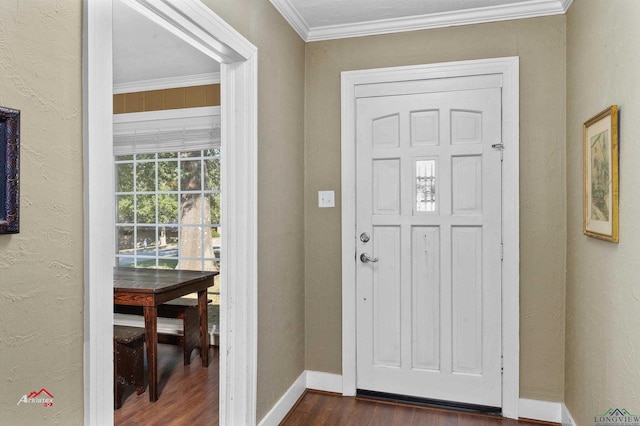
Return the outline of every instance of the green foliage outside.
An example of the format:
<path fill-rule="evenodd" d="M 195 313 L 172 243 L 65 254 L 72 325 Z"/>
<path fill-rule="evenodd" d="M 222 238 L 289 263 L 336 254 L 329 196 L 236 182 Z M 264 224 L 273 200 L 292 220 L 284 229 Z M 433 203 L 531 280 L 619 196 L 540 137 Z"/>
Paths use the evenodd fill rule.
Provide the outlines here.
<path fill-rule="evenodd" d="M 210 247 L 212 239 L 220 236 L 217 231 L 220 221 L 220 150 L 218 148 L 201 151 L 141 154 L 116 157 L 117 224 L 118 223 L 118 252 L 122 254 L 133 254 L 133 251 L 156 245 L 177 244 L 177 225 L 191 224 L 203 226 L 211 235 L 204 235 L 202 243 Z M 191 237 L 188 241 L 179 241 L 182 255 L 192 256 L 194 242 Z M 160 260 L 161 266 L 174 268 L 177 260 Z M 155 258 L 138 264 L 149 263 L 151 267 L 155 267 Z M 183 233 L 189 229 L 183 228 Z M 123 226 L 129 224 L 134 226 Z"/>
<path fill-rule="evenodd" d="M 136 201 L 133 195 L 118 195 L 117 206 L 117 222 L 145 224 L 149 223 L 168 224 L 178 224 L 180 203 L 178 192 L 179 181 L 182 191 L 188 191 L 182 198 L 202 196 L 200 172 L 204 167 L 205 181 L 205 196 L 209 197 L 211 209 L 211 224 L 218 225 L 220 220 L 220 201 L 219 192 L 211 193 L 211 190 L 220 191 L 220 171 L 219 148 L 210 150 L 180 153 L 142 154 L 134 156 L 119 157 L 118 160 L 125 158 L 133 160 L 130 162 L 117 164 L 117 193 L 134 192 L 134 168 L 135 170 L 135 185 L 138 193 Z M 140 163 L 140 159 L 153 161 Z M 155 194 L 149 194 L 158 191 L 157 200 Z M 159 159 L 155 161 L 156 154 Z M 137 164 L 132 161 L 139 160 Z"/>

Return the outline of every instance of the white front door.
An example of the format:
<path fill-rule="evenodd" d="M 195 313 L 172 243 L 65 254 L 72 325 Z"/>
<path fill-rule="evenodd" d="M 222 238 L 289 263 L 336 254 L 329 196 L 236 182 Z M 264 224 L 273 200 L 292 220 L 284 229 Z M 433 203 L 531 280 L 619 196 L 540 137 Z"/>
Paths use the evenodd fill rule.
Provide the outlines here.
<path fill-rule="evenodd" d="M 356 318 L 356 385 L 357 389 L 496 407 L 502 406 L 501 358 L 501 151 L 495 144 L 501 144 L 501 89 L 466 77 L 457 86 L 455 79 L 446 79 L 442 89 L 426 91 L 414 82 L 402 83 L 401 95 L 359 97 L 356 104 L 356 211 L 357 215 Z"/>

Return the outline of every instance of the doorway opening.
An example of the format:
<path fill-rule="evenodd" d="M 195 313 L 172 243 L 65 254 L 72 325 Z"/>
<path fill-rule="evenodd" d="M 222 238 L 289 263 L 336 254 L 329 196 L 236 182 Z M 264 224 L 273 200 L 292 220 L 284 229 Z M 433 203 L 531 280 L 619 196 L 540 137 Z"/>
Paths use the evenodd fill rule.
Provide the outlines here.
<path fill-rule="evenodd" d="M 201 2 L 185 0 L 178 3 L 167 0 L 124 0 L 125 3 L 173 34 L 221 64 L 222 98 L 221 115 L 221 149 L 225 154 L 221 160 L 221 214 L 225 231 L 221 236 L 221 244 L 226 250 L 220 262 L 222 281 L 235 284 L 221 289 L 222 308 L 220 314 L 221 344 L 225 349 L 220 356 L 220 424 L 255 424 L 256 375 L 257 197 L 257 49 Z M 113 89 L 112 22 L 112 1 L 84 0 L 83 105 L 85 212 L 85 424 L 101 424 L 113 422 L 113 391 L 112 310 L 115 227 L 114 178 L 113 162 L 104 160 L 113 157 L 112 134 Z M 234 300 L 234 304 L 226 304 L 225 300 Z"/>

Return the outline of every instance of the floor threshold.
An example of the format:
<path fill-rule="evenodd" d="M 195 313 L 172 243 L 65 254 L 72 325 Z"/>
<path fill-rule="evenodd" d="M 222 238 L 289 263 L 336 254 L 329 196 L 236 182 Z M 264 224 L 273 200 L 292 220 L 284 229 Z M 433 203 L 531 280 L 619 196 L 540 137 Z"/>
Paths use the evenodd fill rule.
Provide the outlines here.
<path fill-rule="evenodd" d="M 446 409 L 470 413 L 498 416 L 502 417 L 502 411 L 500 407 L 496 407 L 456 402 L 425 398 L 381 392 L 367 390 L 357 389 L 356 397 L 362 399 L 367 399 L 379 401 L 383 401 L 392 403 L 414 405 L 432 408 Z"/>

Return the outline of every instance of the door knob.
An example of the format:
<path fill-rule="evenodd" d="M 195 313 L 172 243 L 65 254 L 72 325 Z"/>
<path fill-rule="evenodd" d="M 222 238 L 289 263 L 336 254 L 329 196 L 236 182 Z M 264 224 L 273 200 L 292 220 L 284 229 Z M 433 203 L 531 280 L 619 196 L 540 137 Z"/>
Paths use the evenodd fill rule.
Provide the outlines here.
<path fill-rule="evenodd" d="M 377 258 L 371 258 L 367 253 L 363 253 L 360 255 L 360 259 L 362 263 L 367 263 L 369 262 L 374 263 L 379 261 L 379 259 Z"/>

